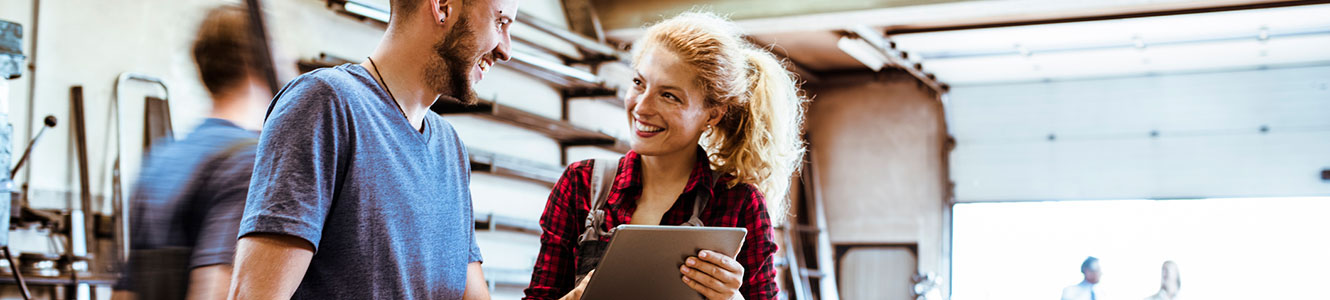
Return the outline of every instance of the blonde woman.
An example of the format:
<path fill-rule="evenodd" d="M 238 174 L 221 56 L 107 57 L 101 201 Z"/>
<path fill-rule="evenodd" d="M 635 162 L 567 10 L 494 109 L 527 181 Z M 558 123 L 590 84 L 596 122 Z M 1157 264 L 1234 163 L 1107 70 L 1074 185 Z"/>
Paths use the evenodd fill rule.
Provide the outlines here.
<path fill-rule="evenodd" d="M 773 242 L 772 218 L 783 215 L 789 180 L 805 152 L 799 135 L 803 103 L 793 78 L 772 54 L 745 41 L 734 24 L 709 13 L 684 13 L 650 27 L 634 45 L 632 65 L 636 73 L 626 99 L 626 116 L 633 129 L 632 150 L 617 161 L 581 161 L 569 166 L 551 194 L 542 219 L 541 249 L 525 299 L 579 299 L 592 270 L 596 267 L 615 226 L 622 224 L 744 227 L 749 232 L 736 258 L 704 250 L 686 260 L 680 271 L 680 280 L 709 299 L 774 299 L 777 293 L 772 257 L 778 246 Z M 603 195 L 592 196 L 593 185 L 602 187 Z M 608 178 L 596 182 L 593 177 Z"/>

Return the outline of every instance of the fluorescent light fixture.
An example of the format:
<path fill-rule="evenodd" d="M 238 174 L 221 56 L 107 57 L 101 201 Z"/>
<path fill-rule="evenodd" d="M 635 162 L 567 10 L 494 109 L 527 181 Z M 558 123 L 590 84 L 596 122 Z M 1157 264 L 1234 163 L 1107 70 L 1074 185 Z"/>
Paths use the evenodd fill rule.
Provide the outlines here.
<path fill-rule="evenodd" d="M 390 11 L 388 7 L 383 7 L 377 3 L 365 1 L 356 1 L 353 0 L 345 2 L 344 6 L 344 10 L 349 13 L 387 23 L 390 17 Z"/>
<path fill-rule="evenodd" d="M 879 71 L 886 65 L 888 61 L 887 57 L 880 52 L 877 48 L 862 39 L 845 36 L 840 38 L 837 45 L 842 51 L 859 61 L 875 72 Z"/>
<path fill-rule="evenodd" d="M 869 44 L 874 46 L 881 51 L 892 51 L 891 43 L 882 33 L 882 32 L 871 28 L 865 25 L 858 25 L 847 28 L 846 30 L 853 33 Z"/>

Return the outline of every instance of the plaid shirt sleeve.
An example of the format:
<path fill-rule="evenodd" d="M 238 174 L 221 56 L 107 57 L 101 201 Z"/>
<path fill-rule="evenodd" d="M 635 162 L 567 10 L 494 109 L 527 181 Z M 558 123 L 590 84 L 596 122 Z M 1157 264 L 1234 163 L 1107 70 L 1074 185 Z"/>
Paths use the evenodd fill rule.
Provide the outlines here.
<path fill-rule="evenodd" d="M 540 251 L 533 269 L 530 285 L 525 291 L 524 300 L 545 299 L 558 299 L 572 289 L 574 285 L 573 281 L 576 270 L 574 251 L 582 228 L 580 220 L 585 217 L 587 208 L 580 208 L 581 204 L 589 203 L 585 200 L 588 191 L 587 181 L 589 177 L 590 166 L 587 160 L 569 165 L 552 190 L 540 222 L 542 229 Z"/>
<path fill-rule="evenodd" d="M 735 224 L 745 227 L 748 231 L 743 245 L 736 259 L 744 268 L 744 283 L 740 288 L 740 292 L 747 300 L 768 299 L 776 299 L 779 288 L 775 280 L 774 255 L 777 249 L 777 245 L 774 241 L 774 232 L 770 217 L 768 216 L 764 196 L 753 186 L 749 184 L 741 184 L 726 192 L 726 197 L 737 197 L 746 201 L 741 206 L 742 211 L 737 214 L 739 221 Z"/>

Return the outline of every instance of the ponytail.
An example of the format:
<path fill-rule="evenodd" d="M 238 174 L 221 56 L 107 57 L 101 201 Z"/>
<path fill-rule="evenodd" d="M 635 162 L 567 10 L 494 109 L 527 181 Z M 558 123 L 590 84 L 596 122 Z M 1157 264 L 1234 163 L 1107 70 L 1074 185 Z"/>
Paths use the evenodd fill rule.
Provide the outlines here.
<path fill-rule="evenodd" d="M 776 224 L 780 224 L 788 213 L 789 202 L 787 198 L 792 175 L 799 169 L 805 149 L 801 136 L 804 105 L 804 100 L 799 93 L 795 79 L 770 52 L 750 46 L 743 50 L 747 66 L 744 78 L 748 85 L 747 92 L 736 106 L 726 112 L 730 120 L 722 119 L 720 126 L 725 133 L 708 135 L 711 146 L 720 146 L 715 149 L 709 149 L 718 171 L 733 174 L 737 177 L 730 185 L 742 182 L 753 183 L 765 196 L 769 213 Z"/>

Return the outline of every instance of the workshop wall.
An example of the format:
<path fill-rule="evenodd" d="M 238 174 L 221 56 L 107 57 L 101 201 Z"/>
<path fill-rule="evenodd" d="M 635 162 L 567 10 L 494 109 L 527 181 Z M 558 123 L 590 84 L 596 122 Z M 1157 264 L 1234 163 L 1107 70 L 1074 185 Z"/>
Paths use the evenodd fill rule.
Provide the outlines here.
<path fill-rule="evenodd" d="M 942 105 L 938 97 L 908 75 L 889 71 L 876 77 L 822 78 L 819 84 L 807 87 L 815 96 L 809 109 L 807 125 L 821 198 L 824 204 L 830 241 L 834 247 L 865 246 L 898 246 L 915 247 L 918 272 L 931 272 L 944 279 L 948 275 L 945 218 L 948 205 L 943 147 L 947 136 Z M 915 265 L 890 264 L 901 260 L 874 256 L 880 253 L 896 255 L 889 251 L 869 251 L 859 256 L 846 256 L 846 260 L 862 257 L 862 261 L 841 260 L 840 266 L 881 263 L 863 268 L 885 270 L 914 269 Z M 847 285 L 845 279 L 840 287 L 843 295 L 857 289 L 862 290 L 859 294 L 884 293 L 877 284 Z M 898 291 L 902 295 L 909 295 L 907 291 Z"/>

